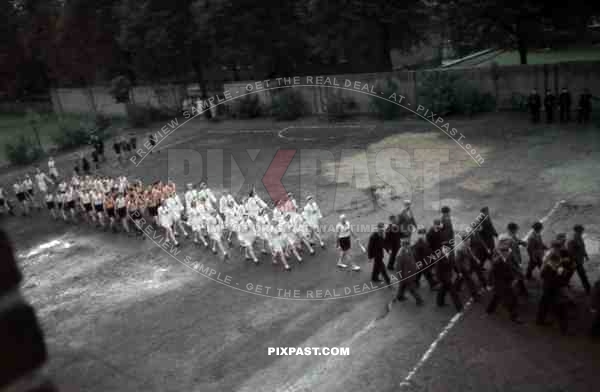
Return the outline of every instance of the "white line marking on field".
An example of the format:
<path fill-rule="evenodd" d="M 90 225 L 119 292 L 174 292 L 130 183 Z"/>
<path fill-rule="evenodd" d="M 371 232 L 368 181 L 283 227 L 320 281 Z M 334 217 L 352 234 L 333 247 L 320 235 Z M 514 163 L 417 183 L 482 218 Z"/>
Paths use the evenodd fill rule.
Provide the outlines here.
<path fill-rule="evenodd" d="M 329 356 L 324 365 L 316 367 L 315 371 L 309 372 L 296 381 L 290 386 L 285 386 L 279 390 L 287 392 L 300 392 L 312 390 L 322 377 L 326 378 L 329 374 L 334 365 L 346 359 L 344 356 Z M 338 347 L 346 347 L 350 348 L 357 340 L 371 330 L 375 325 L 375 320 L 371 320 L 367 325 L 357 332 L 349 339 L 339 344 Z"/>
<path fill-rule="evenodd" d="M 290 140 L 294 140 L 301 139 L 304 141 L 313 141 L 318 139 L 316 138 L 297 138 L 285 136 L 284 133 L 292 129 L 310 129 L 333 128 L 361 128 L 365 127 L 365 125 L 350 123 L 349 124 L 331 125 L 326 125 L 304 126 L 290 126 L 283 129 L 278 132 L 278 137 L 283 139 Z M 369 130 L 370 131 L 376 126 L 372 126 Z"/>
<path fill-rule="evenodd" d="M 433 353 L 437 347 L 437 346 L 460 319 L 472 304 L 472 299 L 470 299 L 464 307 L 462 311 L 453 316 L 449 322 L 444 328 L 425 353 L 405 378 L 400 384 L 400 387 L 410 386 L 413 377 L 418 371 L 427 361 Z"/>
<path fill-rule="evenodd" d="M 434 352 L 438 345 L 454 326 L 455 326 L 462 316 L 472 304 L 473 300 L 471 297 L 464 307 L 463 311 L 455 315 L 444 328 L 433 342 L 425 353 L 405 378 L 399 385 L 401 387 L 405 387 L 410 386 L 413 378 L 420 368 L 424 365 Z M 549 219 L 565 202 L 565 200 L 561 200 L 555 204 L 551 210 L 539 221 L 543 223 Z M 526 240 L 533 231 L 531 228 L 522 240 Z"/>

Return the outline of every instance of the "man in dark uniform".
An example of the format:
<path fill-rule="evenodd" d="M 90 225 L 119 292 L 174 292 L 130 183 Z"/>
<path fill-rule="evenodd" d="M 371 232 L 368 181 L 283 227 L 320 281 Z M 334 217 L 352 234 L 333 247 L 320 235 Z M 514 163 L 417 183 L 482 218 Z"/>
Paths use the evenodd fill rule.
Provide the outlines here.
<path fill-rule="evenodd" d="M 559 96 L 560 119 L 562 123 L 570 121 L 571 103 L 571 95 L 564 86 Z"/>
<path fill-rule="evenodd" d="M 407 238 L 410 240 L 411 235 L 413 230 L 415 230 L 417 225 L 412 212 L 411 207 L 411 200 L 405 200 L 403 209 L 398 216 L 398 224 L 400 228 L 401 238 Z"/>
<path fill-rule="evenodd" d="M 481 282 L 485 281 L 487 282 L 483 275 L 485 268 L 485 264 L 486 260 L 491 259 L 492 255 L 492 250 L 489 249 L 481 237 L 481 233 L 479 230 L 475 230 L 470 233 L 470 246 L 469 248 L 473 255 L 474 260 L 476 261 L 476 268 L 475 272 L 478 276 Z"/>
<path fill-rule="evenodd" d="M 432 268 L 429 266 L 430 258 L 434 254 L 432 249 L 426 239 L 426 230 L 422 228 L 417 231 L 417 239 L 413 247 L 413 252 L 416 262 L 420 262 L 424 265 L 422 270 L 417 273 L 416 280 L 416 286 L 419 288 L 421 276 L 424 275 L 429 284 L 430 289 L 433 291 L 437 288 L 437 283 L 433 276 Z"/>
<path fill-rule="evenodd" d="M 397 253 L 400 248 L 401 244 L 401 235 L 400 228 L 398 224 L 398 218 L 393 215 L 389 217 L 390 222 L 387 228 L 386 227 L 385 238 L 386 248 L 389 253 L 389 256 L 387 266 L 388 270 L 394 270 L 394 265 Z"/>
<path fill-rule="evenodd" d="M 514 291 L 514 283 L 516 279 L 512 252 L 511 248 L 512 240 L 507 234 L 502 234 L 499 238 L 499 242 L 494 252 L 492 261 L 491 278 L 493 286 L 493 293 L 492 298 L 489 303 L 486 310 L 487 314 L 493 314 L 501 301 L 509 312 L 512 321 L 518 323 L 522 323 L 518 316 L 517 309 L 517 297 Z"/>
<path fill-rule="evenodd" d="M 578 123 L 588 123 L 590 119 L 591 108 L 592 109 L 591 105 L 592 96 L 588 88 L 586 88 L 579 98 L 579 112 Z"/>
<path fill-rule="evenodd" d="M 567 243 L 567 247 L 569 254 L 575 265 L 575 269 L 587 294 L 591 294 L 591 286 L 588 279 L 584 265 L 584 262 L 590 260 L 586 250 L 584 241 L 582 236 L 584 231 L 584 227 L 578 224 L 574 226 L 572 238 Z"/>
<path fill-rule="evenodd" d="M 456 247 L 456 268 L 459 274 L 459 279 L 457 282 L 457 290 L 459 293 L 463 283 L 466 283 L 468 289 L 475 302 L 479 302 L 480 298 L 479 290 L 472 277 L 472 274 L 476 271 L 477 263 L 475 260 L 470 248 L 470 235 L 466 232 L 459 233 L 461 241 Z M 486 282 L 480 280 L 480 284 L 485 288 Z"/>
<path fill-rule="evenodd" d="M 593 319 L 591 331 L 592 336 L 596 337 L 600 337 L 600 279 L 595 282 L 592 292 L 591 303 L 591 311 L 593 315 Z"/>
<path fill-rule="evenodd" d="M 558 239 L 551 242 L 551 248 L 544 258 L 541 275 L 543 283 L 543 292 L 538 306 L 538 310 L 536 322 L 539 325 L 547 325 L 546 316 L 550 309 L 555 312 L 559 320 L 561 332 L 566 333 L 567 329 L 568 318 L 566 306 L 561 299 L 561 291 L 563 284 L 565 271 L 562 265 L 561 253 L 565 253 L 561 243 Z"/>
<path fill-rule="evenodd" d="M 368 248 L 367 247 L 369 261 L 373 262 L 373 266 L 371 280 L 374 282 L 382 282 L 379 278 L 380 274 L 383 275 L 386 284 L 390 285 L 391 283 L 390 279 L 386 271 L 385 265 L 383 261 L 385 248 L 385 225 L 382 223 L 378 223 L 377 227 L 377 231 L 372 234 L 369 239 Z"/>
<path fill-rule="evenodd" d="M 461 312 L 463 308 L 461 300 L 458 294 L 457 287 L 453 280 L 453 273 L 456 269 L 454 262 L 454 257 L 450 257 L 451 248 L 443 244 L 442 249 L 442 257 L 437 262 L 436 267 L 436 274 L 440 282 L 440 288 L 437 294 L 437 305 L 441 307 L 445 306 L 445 300 L 446 294 L 450 294 L 452 300 L 456 308 L 457 312 Z"/>
<path fill-rule="evenodd" d="M 455 259 L 454 261 L 455 254 L 454 250 L 455 244 L 455 235 L 454 231 L 451 217 L 450 213 L 451 211 L 448 206 L 443 206 L 441 209 L 441 229 L 442 245 L 445 245 L 449 248 L 449 252 L 448 256 L 452 265 L 455 265 Z"/>
<path fill-rule="evenodd" d="M 547 88 L 546 93 L 544 100 L 544 106 L 546 114 L 546 119 L 547 123 L 552 123 L 553 121 L 553 114 L 555 102 L 555 97 L 553 93 L 548 89 Z"/>
<path fill-rule="evenodd" d="M 538 123 L 540 119 L 541 98 L 537 91 L 537 89 L 533 89 L 528 99 L 528 106 L 531 116 L 531 121 L 534 123 Z"/>
<path fill-rule="evenodd" d="M 401 278 L 401 280 L 396 298 L 398 301 L 402 301 L 406 300 L 405 293 L 407 291 L 413 296 L 418 306 L 422 306 L 424 303 L 416 288 L 416 279 L 415 275 L 417 270 L 416 261 L 413 252 L 413 250 L 410 246 L 410 240 L 406 238 L 402 240 L 402 244 L 398 258 L 398 272 Z"/>
<path fill-rule="evenodd" d="M 484 243 L 487 248 L 487 251 L 491 259 L 491 256 L 495 247 L 495 239 L 498 235 L 492 222 L 489 211 L 489 208 L 486 206 L 479 211 L 483 214 L 483 218 L 479 227 L 479 234 Z"/>
<path fill-rule="evenodd" d="M 535 268 L 540 268 L 541 270 L 544 254 L 544 253 L 548 248 L 543 242 L 541 233 L 543 229 L 543 226 L 541 222 L 535 222 L 532 226 L 532 232 L 527 241 L 527 249 L 529 260 L 526 275 L 526 279 L 529 280 L 533 279 L 532 273 Z"/>
<path fill-rule="evenodd" d="M 527 297 L 529 294 L 524 282 L 524 276 L 521 269 L 522 260 L 520 246 L 527 246 L 527 243 L 521 240 L 518 236 L 519 227 L 515 222 L 510 222 L 507 226 L 508 234 L 512 241 L 511 243 L 513 265 L 515 272 L 516 280 L 516 287 L 521 295 Z"/>

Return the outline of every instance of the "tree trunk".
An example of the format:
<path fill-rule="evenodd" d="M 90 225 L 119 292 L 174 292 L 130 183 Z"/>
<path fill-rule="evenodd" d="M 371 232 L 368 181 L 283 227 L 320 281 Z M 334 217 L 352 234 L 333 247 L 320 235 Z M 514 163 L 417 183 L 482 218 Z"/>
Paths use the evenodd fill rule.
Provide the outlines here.
<path fill-rule="evenodd" d="M 203 66 L 198 63 L 194 63 L 193 65 L 196 76 L 197 82 L 199 84 L 201 91 L 201 99 L 205 101 L 208 97 L 206 79 L 205 81 Z M 212 118 L 210 110 L 207 110 L 203 113 L 207 120 Z"/>
<path fill-rule="evenodd" d="M 382 47 L 381 60 L 382 71 L 393 71 L 393 65 L 391 61 L 391 38 L 389 28 L 386 24 L 380 24 L 381 32 Z"/>
<path fill-rule="evenodd" d="M 525 44 L 522 39 L 519 39 L 518 48 L 519 55 L 520 59 L 520 64 L 525 65 L 527 64 L 527 48 Z"/>

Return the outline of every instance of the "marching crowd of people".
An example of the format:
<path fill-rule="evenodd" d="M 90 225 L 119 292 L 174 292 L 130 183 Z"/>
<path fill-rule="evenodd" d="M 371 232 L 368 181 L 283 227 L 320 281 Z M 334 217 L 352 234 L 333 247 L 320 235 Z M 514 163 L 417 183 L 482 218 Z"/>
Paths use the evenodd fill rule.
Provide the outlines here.
<path fill-rule="evenodd" d="M 475 229 L 455 233 L 449 206 L 442 207 L 440 216 L 429 229 L 418 227 L 411 209 L 411 202 L 407 199 L 400 214 L 392 216 L 388 225 L 379 222 L 365 249 L 345 215 L 341 215 L 335 229 L 338 254 L 337 267 L 359 272 L 360 268 L 350 257 L 351 243 L 354 238 L 373 266 L 371 280 L 379 283 L 381 276 L 390 287 L 392 283 L 387 270 L 394 271 L 400 280 L 396 300 L 404 302 L 406 292 L 410 293 L 419 305 L 424 304 L 418 288 L 424 275 L 431 290 L 437 291 L 437 306 L 444 306 L 448 295 L 459 312 L 463 309 L 462 288 L 465 287 L 474 301 L 480 301 L 484 292 L 491 291 L 487 312 L 493 314 L 500 303 L 505 306 L 514 322 L 521 323 L 518 308 L 519 298 L 530 296 L 525 282 L 534 280 L 533 271 L 539 269 L 542 292 L 538 308 L 537 323 L 545 326 L 550 310 L 556 315 L 563 333 L 567 333 L 569 313 L 574 304 L 570 292 L 571 277 L 577 273 L 595 311 L 594 334 L 600 333 L 600 279 L 592 288 L 583 263 L 589 259 L 582 236 L 584 227 L 576 224 L 570 239 L 562 232 L 547 246 L 542 239 L 543 223 L 535 222 L 525 242 L 519 238 L 519 225 L 509 222 L 506 232 L 499 235 L 493 226 L 488 207 L 481 208 L 480 221 Z M 133 234 L 144 240 L 144 224 L 151 224 L 164 232 L 164 237 L 178 247 L 180 234 L 228 259 L 234 237 L 247 260 L 259 263 L 256 250 L 264 254 L 271 254 L 273 262 L 290 271 L 290 259 L 302 263 L 305 250 L 314 255 L 316 246 L 325 247 L 321 223 L 322 214 L 315 200 L 310 195 L 301 208 L 291 194 L 273 206 L 268 205 L 253 190 L 239 202 L 230 194 L 216 195 L 204 182 L 198 187 L 189 183 L 181 199 L 174 183 L 130 181 L 126 176 L 113 177 L 89 174 L 60 177 L 54 161 L 52 157 L 48 162 L 48 174 L 36 167 L 34 175 L 26 174 L 12 185 L 23 216 L 32 215 L 32 210 L 46 208 L 53 219 L 71 223 L 87 222 L 91 227 Z M 14 214 L 15 207 L 0 186 L 0 211 Z M 521 254 L 522 246 L 528 253 L 528 264 L 524 269 Z M 383 261 L 387 254 L 387 266 Z"/>
<path fill-rule="evenodd" d="M 560 233 L 547 246 L 542 239 L 543 223 L 535 222 L 525 242 L 519 236 L 519 227 L 515 222 L 508 223 L 506 233 L 498 234 L 493 224 L 487 206 L 481 209 L 480 222 L 474 229 L 459 232 L 456 241 L 450 207 L 441 207 L 441 217 L 435 220 L 429 229 L 417 228 L 417 239 L 411 242 L 411 236 L 417 226 L 410 208 L 410 201 L 405 201 L 405 206 L 399 215 L 391 216 L 389 225 L 379 223 L 377 232 L 371 235 L 368 246 L 369 260 L 373 263 L 372 280 L 378 283 L 381 275 L 388 284 L 392 283 L 384 262 L 386 252 L 388 257 L 387 268 L 397 274 L 400 281 L 395 301 L 406 301 L 405 292 L 411 293 L 418 305 L 423 305 L 423 300 L 418 290 L 423 275 L 426 279 L 431 290 L 437 291 L 437 306 L 444 306 L 448 295 L 459 313 L 463 309 L 462 288 L 466 287 L 468 293 L 476 302 L 481 301 L 483 294 L 488 291 L 492 293 L 486 309 L 488 314 L 494 314 L 499 304 L 504 305 L 513 322 L 522 323 L 519 313 L 519 298 L 530 296 L 526 283 L 534 281 L 534 270 L 539 270 L 542 294 L 539 300 L 536 323 L 540 325 L 548 325 L 548 313 L 552 311 L 558 320 L 561 332 L 567 334 L 569 314 L 575 305 L 570 284 L 573 275 L 577 274 L 587 295 L 591 297 L 591 307 L 594 317 L 592 332 L 596 336 L 600 335 L 600 279 L 592 287 L 587 276 L 584 263 L 589 259 L 583 238 L 584 226 L 576 224 L 569 239 L 565 233 Z M 521 248 L 525 248 L 528 256 L 528 266 L 523 265 Z"/>

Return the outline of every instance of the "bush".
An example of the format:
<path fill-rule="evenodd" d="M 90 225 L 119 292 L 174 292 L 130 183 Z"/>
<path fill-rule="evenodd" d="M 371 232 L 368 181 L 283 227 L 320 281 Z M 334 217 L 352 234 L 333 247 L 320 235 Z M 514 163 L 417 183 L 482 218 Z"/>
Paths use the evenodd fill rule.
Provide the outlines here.
<path fill-rule="evenodd" d="M 377 115 L 385 120 L 391 120 L 397 118 L 401 115 L 402 111 L 402 107 L 394 103 L 381 98 L 372 96 L 370 99 L 370 104 L 371 108 Z M 383 88 L 379 86 L 375 89 L 383 92 L 382 97 L 389 97 L 394 93 L 398 94 L 399 86 L 391 79 L 387 79 Z"/>
<path fill-rule="evenodd" d="M 306 104 L 300 92 L 292 88 L 288 88 L 280 92 L 273 97 L 272 108 L 272 115 L 278 120 L 284 120 L 288 121 L 298 119 L 307 113 L 307 109 Z"/>
<path fill-rule="evenodd" d="M 353 112 L 357 109 L 357 104 L 355 100 L 351 97 L 344 97 L 338 94 L 334 94 L 327 97 L 326 109 L 329 121 L 342 120 L 352 116 Z"/>
<path fill-rule="evenodd" d="M 232 113 L 231 113 L 234 118 L 255 118 L 260 117 L 263 113 L 263 109 L 260 103 L 260 100 L 256 94 L 245 95 L 243 98 L 237 100 L 232 107 Z"/>
<path fill-rule="evenodd" d="M 110 127 L 111 123 L 111 121 L 109 117 L 103 114 L 99 113 L 95 116 L 94 120 L 95 126 L 97 129 L 102 131 Z"/>
<path fill-rule="evenodd" d="M 88 144 L 91 140 L 91 136 L 95 128 L 91 129 L 83 124 L 71 127 L 61 126 L 61 130 L 58 134 L 53 137 L 53 141 L 56 145 L 59 150 L 67 150 L 79 147 Z"/>
<path fill-rule="evenodd" d="M 465 81 L 458 76 L 445 72 L 429 72 L 418 86 L 420 104 L 421 104 L 431 111 L 441 116 L 452 114 L 472 114 L 491 111 L 495 109 L 496 105 L 495 98 L 489 93 L 483 93 L 469 83 Z"/>
<path fill-rule="evenodd" d="M 34 140 L 26 137 L 25 135 L 21 135 L 18 139 L 13 142 L 10 142 L 5 145 L 5 153 L 8 159 L 12 164 L 23 165 L 29 164 L 37 160 L 43 156 L 44 152 Z"/>

